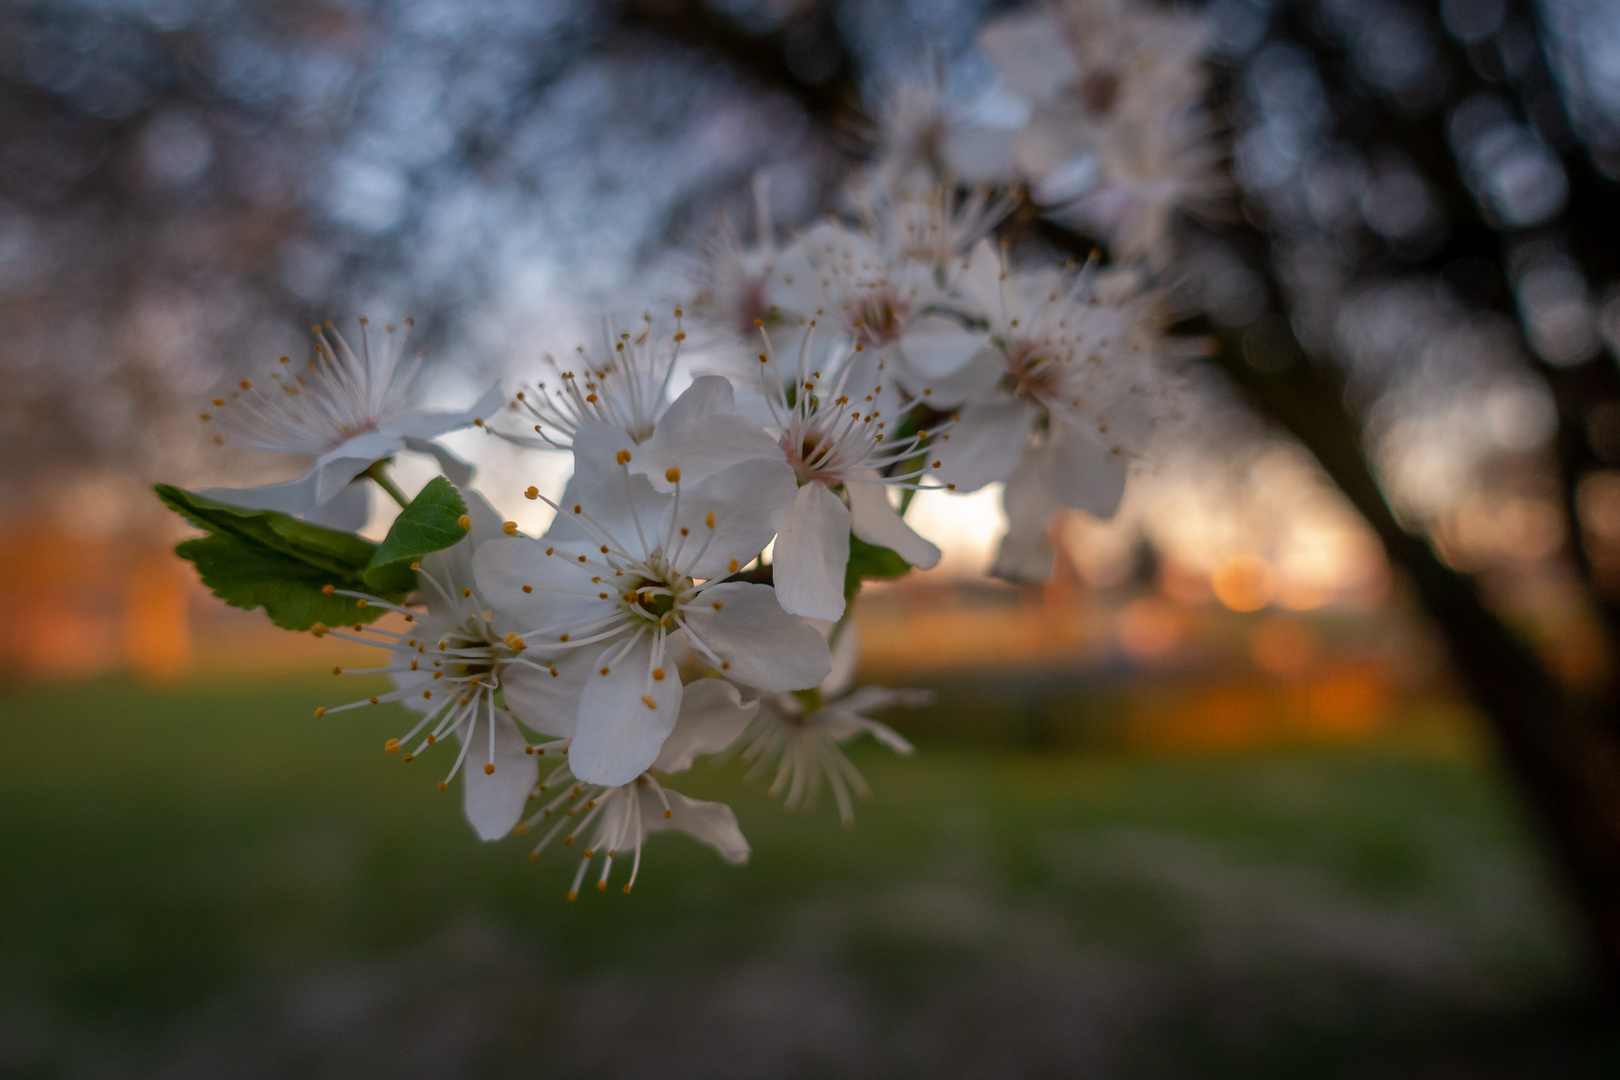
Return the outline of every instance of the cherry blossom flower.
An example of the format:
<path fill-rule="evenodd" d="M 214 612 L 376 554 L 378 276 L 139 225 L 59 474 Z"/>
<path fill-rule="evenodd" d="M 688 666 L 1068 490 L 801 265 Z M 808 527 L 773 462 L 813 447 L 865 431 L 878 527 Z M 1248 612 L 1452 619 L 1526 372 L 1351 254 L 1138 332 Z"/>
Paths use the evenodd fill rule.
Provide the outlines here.
<path fill-rule="evenodd" d="M 1002 271 L 993 287 L 983 275 L 971 279 L 991 317 L 995 352 L 935 391 L 937 398 L 964 398 L 957 423 L 932 451 L 941 462 L 934 475 L 950 489 L 964 493 L 1010 477 L 1006 496 L 1009 522 L 1021 534 L 1003 545 L 997 573 L 1017 580 L 1040 579 L 1049 568 L 1050 552 L 1040 537 L 1056 506 L 1068 506 L 1101 517 L 1112 516 L 1122 497 L 1129 461 L 1142 450 L 1154 424 L 1148 393 L 1158 383 L 1151 363 L 1167 351 L 1153 307 L 1137 290 L 1132 276 L 1088 267 L 1078 271 Z"/>
<path fill-rule="evenodd" d="M 865 780 L 840 747 L 864 732 L 901 755 L 911 756 L 915 748 L 890 727 L 868 717 L 868 713 L 898 706 L 915 707 L 931 704 L 933 696 L 929 691 L 871 686 L 850 690 L 859 653 L 855 624 L 846 622 L 838 632 L 831 672 L 818 688 L 793 694 L 762 693 L 759 713 L 743 736 L 741 758 L 753 765 L 748 778 L 757 779 L 774 768 L 775 774 L 768 793 L 771 797 L 784 796 L 784 809 L 813 809 L 824 781 L 831 788 L 843 823 L 850 827 L 854 821 L 851 792 L 863 800 L 872 794 Z"/>
<path fill-rule="evenodd" d="M 781 266 L 766 178 L 762 173 L 754 180 L 755 243 L 745 247 L 728 224 L 705 251 L 695 295 L 690 304 L 695 321 L 712 331 L 722 343 L 752 340 L 758 323 L 776 330 L 801 324 L 808 316 L 801 308 L 796 275 L 806 269 L 799 258 L 790 258 Z"/>
<path fill-rule="evenodd" d="M 791 507 L 797 486 L 785 462 L 752 458 L 691 483 L 683 483 L 679 465 L 665 470 L 671 492 L 659 492 L 645 476 L 631 472 L 634 446 L 622 430 L 594 422 L 580 425 L 573 440 L 576 470 L 556 520 L 541 539 L 500 538 L 479 546 L 473 563 L 480 588 L 530 657 L 550 660 L 559 680 L 583 678 L 570 750 L 570 766 L 580 780 L 612 787 L 630 782 L 654 762 L 679 713 L 682 687 L 669 654 L 672 644 L 685 643 L 705 662 L 750 684 L 782 691 L 816 685 L 831 664 L 826 644 L 802 619 L 784 612 L 770 586 L 728 579 L 762 551 Z"/>
<path fill-rule="evenodd" d="M 737 865 L 746 862 L 751 851 L 737 824 L 733 811 L 723 804 L 692 799 L 662 785 L 653 773 L 672 774 L 691 768 L 695 756 L 718 753 L 733 744 L 759 708 L 757 702 L 742 703 L 737 687 L 721 679 L 700 679 L 685 686 L 676 723 L 650 767 L 627 782 L 610 786 L 577 778 L 568 738 L 533 748 L 540 757 L 555 751 L 570 758 L 533 789 L 529 798 L 543 801 L 541 807 L 515 828 L 521 834 L 555 818 L 530 855 L 532 860 L 561 833 L 561 844 L 570 846 L 580 836 L 589 836 L 567 897 L 574 901 L 592 861 L 599 853 L 604 858 L 597 889 L 606 890 L 615 859 L 624 851 L 632 852 L 632 868 L 622 892 L 630 893 L 639 873 L 643 843 L 650 834 L 671 830 L 683 832 L 714 848 L 727 862 Z"/>
<path fill-rule="evenodd" d="M 235 388 L 216 397 L 201 419 L 219 428 L 216 440 L 252 449 L 317 456 L 307 474 L 294 481 L 248 489 L 211 489 L 200 494 L 238 506 L 279 511 L 341 528 L 358 528 L 365 516 L 364 489 L 348 485 L 375 463 L 406 449 L 435 456 L 449 480 L 462 487 L 471 479 L 471 467 L 430 440 L 446 433 L 482 422 L 501 406 L 500 387 L 491 387 L 472 408 L 462 412 L 412 411 L 406 407 L 408 389 L 421 364 L 421 356 L 402 362 L 406 335 L 390 323 L 378 342 L 365 318 L 360 319 L 360 349 L 357 353 L 330 323 L 315 328 L 314 356 L 300 369 L 282 356 L 281 370 L 272 372 L 267 384 L 244 379 Z"/>
<path fill-rule="evenodd" d="M 657 420 L 670 406 L 669 389 L 686 336 L 681 324 L 681 310 L 676 308 L 673 332 L 656 325 L 650 316 L 643 316 L 642 324 L 634 333 L 618 330 L 608 319 L 602 322 L 602 341 L 594 350 L 578 347 L 574 364 L 564 365 L 548 354 L 544 362 L 555 372 L 553 385 L 538 381 L 533 388 L 517 392 L 508 409 L 515 413 L 527 413 L 535 436 L 495 432 L 508 440 L 529 448 L 570 450 L 576 430 L 582 423 L 601 422 L 621 428 L 634 443 L 645 442 L 653 433 Z"/>
<path fill-rule="evenodd" d="M 470 759 L 463 784 L 466 816 L 483 840 L 503 837 L 518 820 L 539 770 L 509 709 L 515 682 L 528 667 L 520 644 L 497 633 L 486 613 L 489 606 L 473 581 L 473 548 L 504 532 L 504 523 L 478 494 L 467 493 L 470 536 L 449 548 L 426 556 L 420 562 L 421 607 L 405 607 L 344 589 L 332 591 L 402 614 L 409 627 L 403 631 L 358 625 L 352 633 L 316 625 L 316 636 L 332 636 L 390 649 L 387 666 L 364 669 L 334 669 L 347 674 L 389 674 L 397 689 L 358 702 L 317 710 L 316 717 L 396 700 L 421 717 L 403 737 L 388 739 L 384 749 L 411 762 L 452 734 L 461 746 L 439 788 L 445 790 Z"/>

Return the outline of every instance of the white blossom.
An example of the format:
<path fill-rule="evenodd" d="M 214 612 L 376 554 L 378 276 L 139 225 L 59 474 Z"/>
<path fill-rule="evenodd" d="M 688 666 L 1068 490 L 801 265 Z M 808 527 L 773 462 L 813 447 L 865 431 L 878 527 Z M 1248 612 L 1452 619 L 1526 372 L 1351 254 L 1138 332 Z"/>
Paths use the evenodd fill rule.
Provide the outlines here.
<path fill-rule="evenodd" d="M 472 468 L 430 440 L 446 433 L 482 422 L 501 406 L 500 387 L 491 387 L 470 410 L 458 412 L 408 410 L 407 395 L 422 358 L 402 361 L 406 334 L 388 324 L 380 341 L 375 340 L 367 319 L 361 319 L 359 353 L 329 324 L 315 328 L 314 356 L 301 369 L 285 357 L 266 383 L 243 379 L 236 387 L 215 397 L 201 419 L 219 428 L 216 440 L 255 449 L 317 457 L 312 467 L 296 481 L 247 489 L 210 489 L 200 494 L 236 506 L 280 511 L 348 530 L 360 527 L 365 517 L 364 489 L 349 483 L 375 463 L 406 449 L 436 456 L 445 475 L 459 486 L 471 480 Z"/>
<path fill-rule="evenodd" d="M 333 636 L 390 649 L 389 664 L 380 668 L 334 670 L 351 674 L 388 674 L 397 688 L 392 692 L 349 704 L 317 710 L 316 717 L 395 700 L 421 717 L 403 737 L 388 739 L 384 749 L 411 762 L 451 734 L 461 746 L 439 788 L 444 791 L 469 759 L 483 767 L 466 769 L 464 783 L 465 814 L 483 840 L 499 839 L 517 822 L 539 770 L 509 709 L 514 678 L 527 667 L 521 647 L 496 632 L 486 612 L 489 606 L 475 584 L 472 563 L 474 547 L 502 534 L 503 522 L 480 496 L 467 494 L 470 535 L 450 548 L 424 556 L 419 567 L 421 606 L 402 607 L 362 593 L 332 590 L 404 616 L 409 628 L 401 631 L 363 625 L 351 633 L 316 625 L 317 636 Z"/>
<path fill-rule="evenodd" d="M 716 753 L 733 744 L 758 709 L 758 702 L 743 703 L 736 687 L 721 679 L 700 679 L 686 686 L 676 723 L 650 767 L 623 784 L 607 785 L 581 780 L 574 774 L 570 740 L 564 739 L 532 749 L 542 757 L 552 750 L 569 757 L 532 790 L 529 797 L 543 802 L 540 807 L 515 829 L 522 834 L 549 820 L 556 819 L 530 853 L 533 860 L 560 833 L 562 845 L 571 846 L 578 837 L 587 836 L 579 865 L 567 896 L 571 902 L 577 895 L 592 860 L 600 854 L 604 860 L 596 888 L 606 890 L 615 858 L 630 850 L 633 864 L 622 891 L 630 893 L 639 873 L 643 843 L 650 834 L 671 830 L 683 832 L 712 847 L 730 864 L 746 863 L 751 851 L 737 824 L 734 812 L 722 803 L 695 800 L 663 786 L 653 773 L 674 774 L 689 769 L 696 756 Z"/>
<path fill-rule="evenodd" d="M 770 586 L 726 579 L 756 557 L 773 537 L 797 490 L 792 469 L 780 461 L 749 459 L 692 483 L 683 483 L 679 465 L 665 470 L 669 493 L 657 491 L 647 477 L 632 472 L 633 445 L 622 430 L 588 422 L 575 431 L 575 471 L 551 529 L 540 539 L 501 538 L 480 546 L 474 558 L 478 583 L 527 655 L 547 661 L 559 686 L 582 685 L 573 724 L 561 719 L 555 734 L 572 739 L 570 765 L 580 780 L 610 786 L 626 784 L 651 765 L 676 721 L 683 691 L 669 648 L 684 642 L 707 664 L 751 684 L 784 691 L 816 684 L 831 664 L 826 644 L 802 619 L 784 612 Z"/>
<path fill-rule="evenodd" d="M 753 766 L 748 775 L 752 779 L 776 770 L 768 792 L 771 797 L 783 796 L 785 809 L 814 808 L 824 781 L 831 789 L 845 826 L 854 824 L 852 793 L 863 800 L 872 794 L 865 780 L 841 749 L 841 745 L 864 733 L 900 754 L 908 756 L 915 751 L 909 740 L 866 714 L 898 706 L 915 707 L 930 704 L 934 697 L 929 691 L 869 686 L 851 690 L 859 650 L 855 624 L 846 622 L 837 633 L 831 672 L 818 688 L 794 694 L 762 693 L 760 712 L 741 739 L 741 758 Z"/>

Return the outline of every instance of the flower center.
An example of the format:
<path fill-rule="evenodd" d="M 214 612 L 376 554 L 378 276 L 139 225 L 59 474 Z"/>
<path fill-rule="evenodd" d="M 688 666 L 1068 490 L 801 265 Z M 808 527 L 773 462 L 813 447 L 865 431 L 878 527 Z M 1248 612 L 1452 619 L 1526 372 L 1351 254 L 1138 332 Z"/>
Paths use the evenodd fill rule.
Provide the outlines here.
<path fill-rule="evenodd" d="M 886 287 L 869 292 L 847 306 L 850 326 L 857 338 L 865 344 L 882 345 L 896 340 L 903 330 L 909 311 L 909 304 Z"/>
<path fill-rule="evenodd" d="M 1042 348 L 1040 343 L 1032 341 L 1018 341 L 1011 344 L 1005 353 L 1007 373 L 1003 380 L 1003 387 L 1021 397 L 1042 401 L 1055 397 L 1060 392 L 1061 368 Z"/>

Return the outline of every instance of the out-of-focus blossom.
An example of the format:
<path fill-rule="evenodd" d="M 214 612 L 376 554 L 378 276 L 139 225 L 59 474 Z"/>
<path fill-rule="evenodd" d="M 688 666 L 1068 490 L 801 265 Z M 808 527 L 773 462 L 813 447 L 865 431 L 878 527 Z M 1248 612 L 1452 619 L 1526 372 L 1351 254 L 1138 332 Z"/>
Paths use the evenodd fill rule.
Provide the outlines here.
<path fill-rule="evenodd" d="M 374 340 L 368 321 L 361 318 L 359 353 L 329 324 L 315 328 L 314 356 L 300 369 L 285 356 L 266 384 L 245 380 L 216 397 L 201 419 L 218 427 L 217 439 L 247 448 L 317 457 L 313 466 L 296 481 L 247 489 L 215 489 L 203 492 L 207 497 L 242 507 L 279 511 L 340 528 L 359 528 L 365 517 L 364 489 L 350 483 L 377 462 L 407 449 L 436 456 L 447 477 L 460 486 L 471 480 L 472 468 L 431 440 L 441 435 L 481 422 L 500 408 L 501 390 L 494 386 L 470 409 L 459 412 L 409 410 L 405 402 L 422 358 L 402 362 L 406 335 L 389 323 L 380 342 Z"/>

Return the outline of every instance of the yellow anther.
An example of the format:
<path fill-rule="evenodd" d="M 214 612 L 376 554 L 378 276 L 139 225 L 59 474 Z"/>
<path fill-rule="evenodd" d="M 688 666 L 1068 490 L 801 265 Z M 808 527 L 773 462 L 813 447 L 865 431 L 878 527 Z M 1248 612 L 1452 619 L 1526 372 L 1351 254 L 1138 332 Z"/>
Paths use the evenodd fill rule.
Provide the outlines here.
<path fill-rule="evenodd" d="M 566 898 L 569 902 L 573 902 L 577 900 L 577 893 L 571 890 L 566 894 Z"/>
<path fill-rule="evenodd" d="M 443 791 L 447 790 L 448 784 L 444 781 L 440 781 L 438 784 L 438 790 Z"/>
<path fill-rule="evenodd" d="M 568 642 L 570 639 L 570 633 L 565 632 L 560 635 L 559 640 L 561 642 Z"/>
<path fill-rule="evenodd" d="M 681 478 L 681 471 L 679 467 L 672 467 L 666 470 L 665 475 L 666 481 L 670 483 L 678 483 Z"/>
<path fill-rule="evenodd" d="M 515 521 L 507 521 L 503 523 L 503 531 L 506 536 L 515 536 L 519 531 L 519 527 Z"/>
<path fill-rule="evenodd" d="M 470 515 L 464 514 L 459 516 L 458 520 L 458 524 L 463 531 L 470 531 L 471 525 Z"/>
<path fill-rule="evenodd" d="M 643 695 L 641 699 L 644 704 L 651 710 L 656 710 L 657 706 L 656 700 L 650 695 Z"/>
<path fill-rule="evenodd" d="M 212 403 L 216 406 L 223 406 L 225 403 L 224 399 L 216 397 L 212 399 Z"/>
<path fill-rule="evenodd" d="M 426 740 L 429 745 L 435 744 L 437 740 L 436 734 L 430 733 L 426 736 Z"/>
<path fill-rule="evenodd" d="M 322 717 L 327 712 L 327 707 L 322 706 L 316 708 L 314 712 L 314 717 L 318 719 Z"/>
<path fill-rule="evenodd" d="M 470 598 L 470 587 L 463 587 L 460 591 L 463 598 Z"/>
<path fill-rule="evenodd" d="M 711 530 L 715 528 L 716 516 L 714 511 L 709 511 L 706 516 L 706 526 Z"/>
<path fill-rule="evenodd" d="M 627 449 L 622 449 L 616 453 L 617 464 L 626 465 L 631 462 L 631 454 Z"/>
<path fill-rule="evenodd" d="M 524 491 L 525 497 L 530 500 L 536 500 L 539 495 L 538 487 L 531 486 Z"/>
<path fill-rule="evenodd" d="M 518 822 L 513 829 L 513 833 L 520 836 L 526 834 L 528 830 L 526 823 Z"/>
<path fill-rule="evenodd" d="M 728 571 L 735 573 L 739 568 L 739 561 L 736 559 L 731 559 L 728 563 Z"/>
<path fill-rule="evenodd" d="M 486 775 L 493 775 L 495 771 L 495 766 L 493 763 L 489 763 L 484 766 L 484 771 Z"/>
<path fill-rule="evenodd" d="M 411 753 L 406 753 L 402 759 L 403 762 L 407 763 L 411 762 L 415 760 L 415 755 Z"/>
<path fill-rule="evenodd" d="M 431 690 L 424 690 L 422 693 L 422 698 L 430 700 L 432 695 Z M 435 673 L 435 678 L 439 677 L 439 673 Z M 375 704 L 375 699 L 372 700 Z"/>
<path fill-rule="evenodd" d="M 342 675 L 342 670 L 340 666 L 334 666 L 332 670 L 334 675 Z"/>
<path fill-rule="evenodd" d="M 369 703 L 374 704 L 374 705 L 379 703 L 379 698 L 376 696 L 371 696 L 369 699 Z"/>
<path fill-rule="evenodd" d="M 666 819 L 672 818 L 672 810 L 667 809 L 663 812 Z M 626 888 L 628 889 L 628 885 Z"/>
<path fill-rule="evenodd" d="M 652 678 L 656 681 L 663 681 L 666 676 L 665 670 L 662 667 L 653 669 L 652 674 Z"/>
<path fill-rule="evenodd" d="M 410 565 L 411 570 L 420 570 L 422 564 L 418 561 L 413 561 Z"/>
<path fill-rule="evenodd" d="M 729 670 L 730 666 L 729 661 L 722 661 L 721 666 L 721 670 Z"/>
<path fill-rule="evenodd" d="M 609 675 L 610 671 L 610 667 L 603 666 L 600 670 L 600 675 L 605 676 Z"/>
<path fill-rule="evenodd" d="M 390 738 L 385 743 L 385 753 L 392 754 L 398 752 L 401 748 L 398 738 Z"/>
<path fill-rule="evenodd" d="M 599 880 L 596 886 L 599 891 L 604 891 L 606 888 L 606 880 Z"/>
<path fill-rule="evenodd" d="M 473 422 L 475 426 L 481 427 L 484 426 L 484 422 L 482 418 L 475 418 Z"/>
<path fill-rule="evenodd" d="M 356 600 L 357 607 L 364 608 L 368 606 L 368 602 L 365 598 L 361 598 Z"/>
<path fill-rule="evenodd" d="M 329 596 L 333 595 L 335 591 L 335 586 L 331 584 L 328 584 L 322 587 L 322 594 Z"/>

